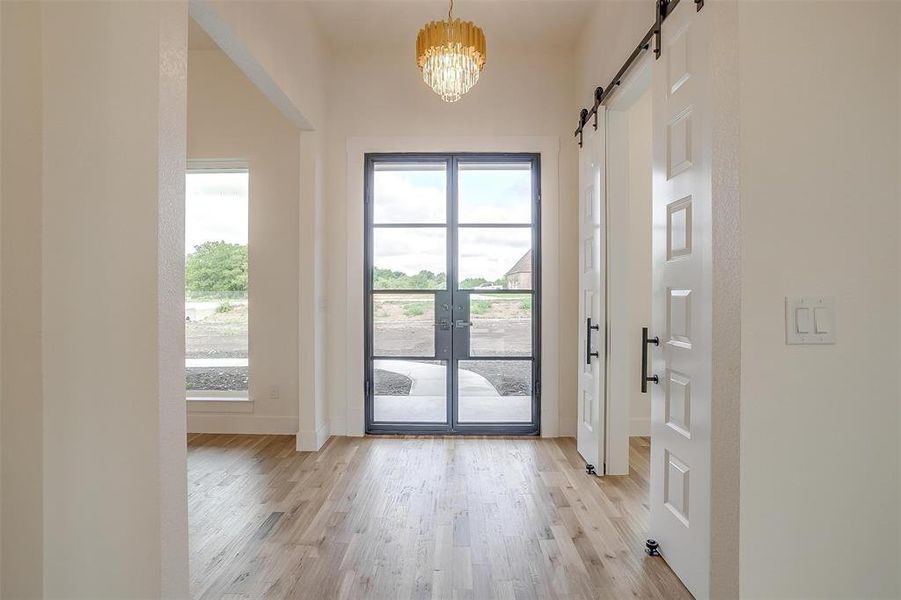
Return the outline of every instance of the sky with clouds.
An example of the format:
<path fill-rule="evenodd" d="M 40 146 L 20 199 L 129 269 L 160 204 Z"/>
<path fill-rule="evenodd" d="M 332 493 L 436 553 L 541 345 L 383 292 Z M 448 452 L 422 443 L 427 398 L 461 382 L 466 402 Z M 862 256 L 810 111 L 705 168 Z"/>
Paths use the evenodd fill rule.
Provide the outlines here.
<path fill-rule="evenodd" d="M 427 223 L 440 225 L 434 228 L 376 228 L 374 235 L 375 266 L 403 272 L 411 275 L 425 269 L 439 274 L 446 271 L 446 172 L 442 169 L 376 170 L 374 181 L 374 223 Z M 225 241 L 231 243 L 248 244 L 248 193 L 249 177 L 246 173 L 188 173 L 186 181 L 186 228 L 185 255 L 190 254 L 198 244 L 208 241 Z M 488 169 L 461 169 L 458 177 L 460 196 L 459 223 L 504 223 L 528 225 L 531 221 L 531 173 L 527 164 L 520 168 Z M 460 279 L 481 277 L 493 281 L 503 276 L 531 247 L 531 231 L 529 227 L 509 229 L 473 228 L 460 227 L 459 234 L 459 259 Z"/>
<path fill-rule="evenodd" d="M 474 228 L 461 227 L 459 231 L 460 279 L 481 277 L 490 280 L 500 279 L 531 247 L 531 173 L 527 164 L 516 168 L 491 169 L 481 166 L 477 169 L 460 168 L 459 177 L 459 223 L 526 224 L 524 228 L 508 229 Z M 376 170 L 374 180 L 374 223 L 415 223 L 444 224 L 446 217 L 446 173 L 442 170 Z M 374 236 L 375 266 L 412 274 L 426 269 L 437 273 L 446 271 L 445 228 L 409 228 L 376 229 Z"/>
<path fill-rule="evenodd" d="M 245 173 L 188 173 L 186 177 L 186 220 L 185 253 L 187 255 L 194 251 L 195 247 L 207 241 L 222 241 L 246 245 L 248 241 L 248 194 L 249 174 Z"/>

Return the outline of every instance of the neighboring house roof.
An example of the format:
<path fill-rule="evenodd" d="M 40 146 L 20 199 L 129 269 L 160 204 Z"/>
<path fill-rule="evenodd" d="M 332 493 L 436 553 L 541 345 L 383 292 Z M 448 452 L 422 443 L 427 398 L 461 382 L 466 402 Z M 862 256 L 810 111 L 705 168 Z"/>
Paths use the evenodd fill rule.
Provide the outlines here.
<path fill-rule="evenodd" d="M 506 274 L 508 276 L 523 273 L 532 273 L 532 251 L 530 249 L 522 256 Z"/>

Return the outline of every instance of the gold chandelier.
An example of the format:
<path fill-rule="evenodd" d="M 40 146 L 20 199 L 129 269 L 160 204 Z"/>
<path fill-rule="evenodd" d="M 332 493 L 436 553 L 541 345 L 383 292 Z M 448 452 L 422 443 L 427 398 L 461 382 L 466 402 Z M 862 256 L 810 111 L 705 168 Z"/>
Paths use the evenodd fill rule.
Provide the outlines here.
<path fill-rule="evenodd" d="M 427 24 L 419 31 L 416 42 L 417 62 L 426 84 L 446 102 L 456 102 L 475 85 L 486 60 L 486 44 L 483 32 L 479 27 L 470 22 L 452 18 L 453 0 L 450 0 L 450 7 L 447 21 L 434 21 Z"/>

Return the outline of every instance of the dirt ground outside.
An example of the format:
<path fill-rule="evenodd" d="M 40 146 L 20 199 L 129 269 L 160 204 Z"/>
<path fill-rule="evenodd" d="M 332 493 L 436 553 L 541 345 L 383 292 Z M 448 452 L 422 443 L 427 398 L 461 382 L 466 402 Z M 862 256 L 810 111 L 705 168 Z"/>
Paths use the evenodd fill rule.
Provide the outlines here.
<path fill-rule="evenodd" d="M 470 317 L 473 325 L 470 331 L 470 349 L 472 357 L 516 356 L 531 357 L 532 319 L 532 295 L 520 294 L 472 294 L 470 305 Z M 421 295 L 377 294 L 373 305 L 374 337 L 374 351 L 376 356 L 434 356 L 434 334 L 435 322 L 434 297 Z"/>
<path fill-rule="evenodd" d="M 528 294 L 472 294 L 470 298 L 470 318 L 473 324 L 470 330 L 470 355 L 477 358 L 508 357 L 530 357 L 532 353 L 532 296 Z M 435 323 L 434 296 L 414 294 L 376 294 L 373 305 L 374 351 L 376 356 L 414 356 L 433 357 L 435 353 L 434 340 Z M 475 372 L 486 378 L 502 396 L 531 394 L 531 361 L 462 360 L 459 368 Z M 376 369 L 376 394 L 407 395 L 410 389 L 408 378 L 389 372 Z"/>
<path fill-rule="evenodd" d="M 527 294 L 472 294 L 470 308 L 473 325 L 470 331 L 471 354 L 476 357 L 516 356 L 531 357 L 532 297 Z M 406 294 L 377 294 L 374 304 L 374 347 L 377 356 L 434 356 L 434 296 Z M 186 320 L 186 359 L 207 359 L 248 358 L 248 304 L 246 299 L 229 299 L 218 303 L 199 318 Z M 531 361 L 469 360 L 461 363 L 461 368 L 475 372 L 488 379 L 501 395 L 516 395 L 531 394 Z M 249 370 L 247 366 L 216 366 L 212 367 L 191 367 L 186 370 L 186 386 L 188 390 L 223 391 L 247 391 Z M 387 371 L 376 370 L 377 394 L 408 395 L 411 384 L 409 378 Z"/>
<path fill-rule="evenodd" d="M 186 359 L 207 359 L 248 358 L 248 304 L 246 299 L 224 299 L 214 302 L 212 309 L 204 311 L 185 311 L 202 315 L 193 319 L 187 318 L 185 323 L 186 339 Z M 190 367 L 186 369 L 186 389 L 190 391 L 198 390 L 207 391 L 247 391 L 249 382 L 249 369 L 245 366 L 217 366 L 215 367 Z M 189 300 L 187 307 L 193 305 Z M 211 305 L 208 300 L 204 305 Z"/>

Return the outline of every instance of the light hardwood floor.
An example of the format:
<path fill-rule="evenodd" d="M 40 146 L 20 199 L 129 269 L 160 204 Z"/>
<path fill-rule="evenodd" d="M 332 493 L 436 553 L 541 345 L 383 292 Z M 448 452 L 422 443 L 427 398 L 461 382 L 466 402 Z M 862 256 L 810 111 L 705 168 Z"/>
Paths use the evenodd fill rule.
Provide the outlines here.
<path fill-rule="evenodd" d="M 662 560 L 645 556 L 649 446 L 647 438 L 632 438 L 630 476 L 598 478 L 587 476 L 572 439 L 413 437 L 332 438 L 319 453 L 296 453 L 293 436 L 198 435 L 188 439 L 190 536 L 192 592 L 195 598 L 354 598 L 377 599 L 414 598 L 682 598 L 691 596 Z"/>

